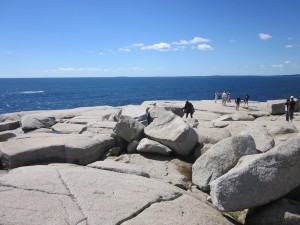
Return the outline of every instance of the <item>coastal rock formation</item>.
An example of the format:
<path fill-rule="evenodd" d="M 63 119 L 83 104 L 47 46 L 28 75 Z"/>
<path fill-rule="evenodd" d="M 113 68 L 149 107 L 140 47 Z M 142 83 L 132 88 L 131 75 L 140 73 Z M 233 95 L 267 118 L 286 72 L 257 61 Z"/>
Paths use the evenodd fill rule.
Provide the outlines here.
<path fill-rule="evenodd" d="M 197 185 L 201 190 L 205 191 L 209 191 L 209 186 L 212 181 L 228 172 L 232 168 L 233 168 L 241 157 L 245 155 L 253 154 L 257 154 L 255 143 L 253 139 L 250 135 L 246 136 L 241 135 L 222 140 L 216 144 L 208 151 L 201 155 L 193 165 L 192 178 L 193 183 Z"/>
<path fill-rule="evenodd" d="M 23 131 L 29 131 L 40 128 L 45 128 L 53 126 L 56 122 L 55 117 L 43 116 L 45 115 L 37 114 L 28 114 L 30 115 L 26 115 L 21 119 L 21 123 Z"/>
<path fill-rule="evenodd" d="M 211 195 L 213 204 L 223 211 L 235 211 L 260 206 L 282 197 L 298 186 L 300 185 L 300 166 L 299 162 L 300 158 L 300 137 L 297 137 L 290 139 L 279 146 L 246 163 L 242 164 L 215 180 L 210 184 L 211 188 Z"/>
<path fill-rule="evenodd" d="M 172 113 L 170 114 L 164 114 L 156 119 L 149 125 L 145 128 L 144 132 L 149 138 L 169 147 L 178 155 L 189 155 L 194 148 L 198 140 L 198 136 L 194 129 L 186 123 L 179 117 Z"/>
<path fill-rule="evenodd" d="M 239 111 L 235 110 L 235 102 L 229 103 L 224 107 L 219 101 L 192 101 L 195 111 L 192 119 L 183 117 L 184 101 L 148 101 L 136 106 L 112 107 L 108 106 L 85 107 L 73 109 L 19 112 L 0 115 L 0 224 L 108 224 L 151 224 L 253 224 L 274 223 L 289 224 L 298 223 L 300 213 L 298 208 L 300 196 L 299 163 L 300 113 L 295 111 L 293 122 L 287 122 L 283 114 L 273 115 L 268 112 L 267 102 L 249 102 L 249 106 L 241 105 Z M 26 117 L 34 121 L 27 130 L 19 127 Z M 38 118 L 45 118 L 46 123 L 41 123 Z M 50 164 L 47 166 L 29 166 L 38 164 Z M 199 190 L 210 191 L 210 195 Z M 47 119 L 52 118 L 51 123 L 47 123 Z"/>

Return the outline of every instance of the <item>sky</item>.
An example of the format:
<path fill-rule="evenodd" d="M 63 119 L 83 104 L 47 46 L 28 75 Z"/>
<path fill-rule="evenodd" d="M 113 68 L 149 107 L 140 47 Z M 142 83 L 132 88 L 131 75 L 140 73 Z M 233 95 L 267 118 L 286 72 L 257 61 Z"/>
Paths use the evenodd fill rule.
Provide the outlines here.
<path fill-rule="evenodd" d="M 0 78 L 35 77 L 105 77 L 128 76 L 136 77 L 157 76 L 198 76 L 221 75 L 279 75 L 300 74 L 300 0 L 294 0 L 25 0 L 0 0 Z"/>

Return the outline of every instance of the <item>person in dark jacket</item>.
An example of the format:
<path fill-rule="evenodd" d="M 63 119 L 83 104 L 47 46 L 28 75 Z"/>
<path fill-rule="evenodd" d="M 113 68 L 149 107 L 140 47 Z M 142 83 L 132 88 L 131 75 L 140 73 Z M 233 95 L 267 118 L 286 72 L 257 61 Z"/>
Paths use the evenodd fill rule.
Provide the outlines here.
<path fill-rule="evenodd" d="M 294 108 L 296 104 L 295 100 L 294 102 L 294 98 L 292 95 L 290 98 L 290 103 L 288 108 L 290 120 L 292 123 L 293 118 Z"/>
<path fill-rule="evenodd" d="M 194 111 L 195 111 L 193 106 L 192 103 L 191 103 L 188 101 L 186 101 L 185 106 L 183 108 L 184 113 L 186 113 L 186 119 L 190 113 L 191 117 L 192 119 L 193 117 L 193 115 Z"/>
<path fill-rule="evenodd" d="M 287 98 L 287 99 L 285 103 L 285 109 L 286 121 L 289 121 L 289 112 L 290 98 Z"/>

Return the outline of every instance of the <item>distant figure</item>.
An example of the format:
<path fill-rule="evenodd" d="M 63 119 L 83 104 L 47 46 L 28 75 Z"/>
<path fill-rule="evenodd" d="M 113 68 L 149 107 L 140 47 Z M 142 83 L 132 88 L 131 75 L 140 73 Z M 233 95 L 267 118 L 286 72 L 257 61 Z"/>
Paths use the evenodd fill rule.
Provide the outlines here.
<path fill-rule="evenodd" d="M 229 90 L 227 93 L 227 102 L 230 103 L 231 103 L 231 92 Z"/>
<path fill-rule="evenodd" d="M 188 101 L 186 101 L 185 106 L 183 108 L 184 113 L 186 113 L 186 117 L 187 119 L 189 113 L 190 114 L 192 119 L 193 117 L 193 115 L 194 111 L 195 111 L 193 106 L 192 103 L 191 103 Z"/>
<path fill-rule="evenodd" d="M 293 117 L 294 109 L 296 102 L 295 103 L 294 98 L 292 95 L 290 98 L 290 103 L 288 108 L 289 116 L 292 123 Z"/>
<path fill-rule="evenodd" d="M 246 106 L 246 104 L 248 108 L 248 103 L 250 97 L 247 93 L 244 100 L 244 106 Z"/>
<path fill-rule="evenodd" d="M 214 94 L 215 104 L 217 102 L 219 95 L 217 91 L 216 90 Z"/>
<path fill-rule="evenodd" d="M 289 121 L 289 110 L 290 100 L 288 97 L 287 99 L 284 105 L 285 105 L 285 109 L 286 121 Z"/>
<path fill-rule="evenodd" d="M 226 106 L 227 95 L 225 91 L 222 93 L 222 105 Z"/>
<path fill-rule="evenodd" d="M 235 101 L 236 105 L 236 110 L 239 110 L 239 108 L 241 100 L 239 96 L 238 96 Z"/>

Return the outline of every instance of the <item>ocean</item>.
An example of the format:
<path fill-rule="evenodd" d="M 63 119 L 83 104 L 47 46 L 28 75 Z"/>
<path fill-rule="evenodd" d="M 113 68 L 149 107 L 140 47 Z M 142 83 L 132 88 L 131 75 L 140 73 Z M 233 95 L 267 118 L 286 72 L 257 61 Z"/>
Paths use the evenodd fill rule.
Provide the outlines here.
<path fill-rule="evenodd" d="M 114 106 L 121 106 L 131 104 L 140 104 L 144 101 L 149 100 L 203 100 L 214 99 L 214 93 L 216 89 L 220 93 L 224 91 L 230 91 L 233 99 L 240 95 L 242 100 L 247 93 L 250 95 L 250 101 L 264 101 L 278 99 L 285 99 L 292 95 L 300 99 L 300 76 L 297 75 L 293 76 L 210 76 L 188 77 L 125 77 L 103 78 L 4 78 L 0 79 L 0 114 L 23 111 L 36 110 L 70 109 L 80 107 L 107 105 Z"/>

